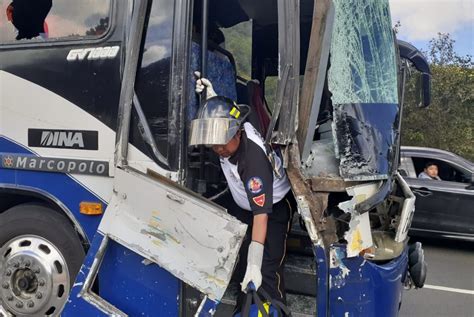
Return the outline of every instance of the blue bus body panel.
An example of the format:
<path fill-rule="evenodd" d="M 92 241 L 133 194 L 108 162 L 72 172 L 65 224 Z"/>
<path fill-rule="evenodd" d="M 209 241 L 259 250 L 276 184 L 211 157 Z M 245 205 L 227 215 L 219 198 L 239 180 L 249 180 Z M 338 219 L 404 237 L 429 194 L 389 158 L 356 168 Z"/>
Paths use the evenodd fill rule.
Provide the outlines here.
<path fill-rule="evenodd" d="M 70 292 L 69 297 L 60 316 L 67 317 L 85 316 L 92 317 L 104 317 L 109 315 L 102 312 L 94 306 L 84 301 L 79 295 L 80 292 L 84 284 L 86 278 L 92 265 L 96 254 L 99 248 L 103 238 L 103 236 L 97 233 L 92 241 L 85 259 L 79 271 L 74 284 Z"/>
<path fill-rule="evenodd" d="M 317 293 L 316 297 L 317 305 L 317 316 L 327 316 L 328 310 L 328 298 L 327 294 L 329 278 L 328 273 L 328 262 L 325 249 L 320 246 L 315 246 L 315 251 L 317 267 Z"/>
<path fill-rule="evenodd" d="M 99 282 L 100 296 L 111 303 L 119 303 L 119 308 L 131 316 L 178 316 L 179 308 L 180 281 L 168 272 L 154 263 L 145 266 L 142 262 L 144 258 L 123 246 L 113 241 L 110 241 L 101 267 L 99 271 Z"/>
<path fill-rule="evenodd" d="M 5 168 L 0 163 L 0 184 L 10 185 L 22 189 L 30 189 L 47 194 L 63 204 L 74 216 L 81 225 L 86 234 L 89 241 L 93 238 L 100 222 L 101 216 L 87 216 L 79 213 L 79 205 L 81 201 L 96 202 L 102 203 L 105 211 L 107 203 L 101 200 L 82 184 L 70 176 L 62 173 L 42 172 L 23 170 L 16 170 Z M 35 154 L 27 149 L 3 137 L 0 137 L 0 153 Z"/>
<path fill-rule="evenodd" d="M 146 265 L 141 262 L 145 259 L 112 240 L 109 240 L 103 262 L 99 269 L 98 276 L 99 281 L 98 286 L 99 291 L 98 295 L 102 298 L 130 316 L 179 316 L 180 292 L 180 281 L 168 272 L 155 264 Z M 98 232 L 95 237 L 69 296 L 67 304 L 61 316 L 106 316 L 101 311 L 78 296 L 82 288 L 103 238 Z"/>
<path fill-rule="evenodd" d="M 406 276 L 408 261 L 407 249 L 406 248 L 400 256 L 385 264 L 378 264 L 366 260 L 359 256 L 351 258 L 345 258 L 346 253 L 345 246 L 335 246 L 331 247 L 331 262 L 329 270 L 329 316 L 349 316 L 372 317 L 384 316 L 389 317 L 394 316 L 398 316 L 399 309 L 402 297 L 403 285 Z"/>

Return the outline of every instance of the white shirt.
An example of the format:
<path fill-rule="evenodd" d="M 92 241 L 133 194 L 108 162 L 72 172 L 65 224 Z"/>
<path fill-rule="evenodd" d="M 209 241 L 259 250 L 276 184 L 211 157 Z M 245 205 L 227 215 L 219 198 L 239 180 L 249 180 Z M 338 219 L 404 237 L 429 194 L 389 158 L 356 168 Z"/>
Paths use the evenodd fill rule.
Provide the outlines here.
<path fill-rule="evenodd" d="M 290 185 L 279 156 L 275 155 L 275 163 L 277 168 L 282 176 L 280 179 L 276 177 L 267 156 L 267 151 L 262 137 L 249 122 L 243 124 L 244 130 L 237 152 L 230 158 L 220 158 L 221 166 L 229 187 L 231 193 L 238 206 L 245 210 L 252 211 L 256 214 L 263 213 L 270 213 L 272 205 L 283 199 L 290 189 Z"/>

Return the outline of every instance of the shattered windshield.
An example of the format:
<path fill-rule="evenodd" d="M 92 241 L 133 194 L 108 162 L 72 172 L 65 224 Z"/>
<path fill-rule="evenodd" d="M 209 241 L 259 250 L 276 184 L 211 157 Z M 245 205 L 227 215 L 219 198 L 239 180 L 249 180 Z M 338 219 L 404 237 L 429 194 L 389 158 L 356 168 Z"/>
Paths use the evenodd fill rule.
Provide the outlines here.
<path fill-rule="evenodd" d="M 388 1 L 384 0 L 368 0 L 364 1 L 350 0 L 334 0 L 335 10 L 335 17 L 334 28 L 332 34 L 331 57 L 328 82 L 332 97 L 333 104 L 364 103 L 398 103 L 397 86 L 397 78 L 395 52 Z"/>
<path fill-rule="evenodd" d="M 328 77 L 328 87 L 332 95 L 333 113 L 333 131 L 336 155 L 340 160 L 339 170 L 342 177 L 347 180 L 370 180 L 387 178 L 392 170 L 397 136 L 399 106 L 398 101 L 396 54 L 391 24 L 388 0 L 334 0 L 335 18 L 330 53 L 330 61 Z"/>

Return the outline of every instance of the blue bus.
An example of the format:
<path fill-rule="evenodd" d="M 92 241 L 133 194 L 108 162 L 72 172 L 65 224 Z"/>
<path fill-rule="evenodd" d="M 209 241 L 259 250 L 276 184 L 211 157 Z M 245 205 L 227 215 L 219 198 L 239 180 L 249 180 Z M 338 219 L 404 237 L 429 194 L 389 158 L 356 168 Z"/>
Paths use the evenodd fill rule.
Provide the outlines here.
<path fill-rule="evenodd" d="M 285 273 L 288 304 L 293 316 L 397 316 L 405 287 L 423 287 L 426 270 L 421 245 L 409 245 L 407 235 L 414 209 L 415 198 L 398 171 L 401 122 L 405 81 L 411 67 L 421 74 L 420 99 L 423 106 L 429 105 L 430 71 L 424 56 L 413 46 L 397 40 L 392 30 L 388 0 L 280 0 L 274 1 L 222 0 L 92 0 L 71 2 L 66 0 L 0 0 L 0 316 L 231 316 L 238 287 L 230 282 L 246 227 L 214 201 L 228 188 L 216 158 L 209 149 L 188 147 L 190 124 L 201 104 L 194 90 L 194 71 L 199 71 L 212 81 L 218 94 L 249 105 L 253 112 L 248 120 L 281 152 L 297 205 L 287 242 Z"/>

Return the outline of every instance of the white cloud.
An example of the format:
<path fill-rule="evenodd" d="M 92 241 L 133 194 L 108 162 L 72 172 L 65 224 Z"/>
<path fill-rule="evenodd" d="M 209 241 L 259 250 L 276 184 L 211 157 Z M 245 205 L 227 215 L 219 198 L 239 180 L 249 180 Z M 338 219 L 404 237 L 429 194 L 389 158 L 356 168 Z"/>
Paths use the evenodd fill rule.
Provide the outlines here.
<path fill-rule="evenodd" d="M 392 20 L 394 24 L 399 20 L 402 26 L 400 30 L 400 35 L 410 41 L 427 40 L 436 37 L 437 32 L 448 33 L 453 33 L 458 30 L 464 28 L 473 28 L 474 18 L 474 0 L 390 0 Z"/>
<path fill-rule="evenodd" d="M 159 45 L 153 45 L 146 50 L 143 56 L 143 60 L 142 62 L 143 66 L 147 66 L 152 63 L 162 59 L 169 56 L 171 54 L 170 53 L 167 47 Z"/>

